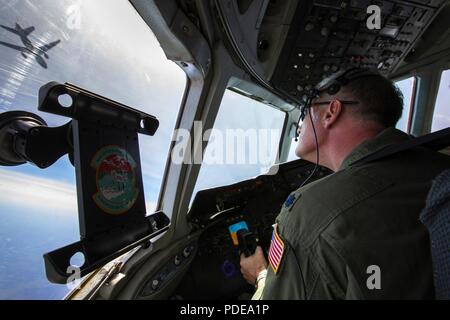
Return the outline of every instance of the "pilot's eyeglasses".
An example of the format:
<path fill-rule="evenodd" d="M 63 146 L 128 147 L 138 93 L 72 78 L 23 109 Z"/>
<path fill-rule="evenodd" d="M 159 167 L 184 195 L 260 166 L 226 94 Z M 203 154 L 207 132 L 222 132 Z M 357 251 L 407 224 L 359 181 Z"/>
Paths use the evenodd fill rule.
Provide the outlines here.
<path fill-rule="evenodd" d="M 326 101 L 312 102 L 311 103 L 312 98 L 310 101 L 310 102 L 305 104 L 301 109 L 301 113 L 300 118 L 298 123 L 303 122 L 308 114 L 310 108 L 315 105 L 327 105 L 336 100 Z M 360 103 L 357 101 L 350 101 L 342 100 L 338 100 L 336 101 L 340 101 L 343 104 L 354 105 Z"/>

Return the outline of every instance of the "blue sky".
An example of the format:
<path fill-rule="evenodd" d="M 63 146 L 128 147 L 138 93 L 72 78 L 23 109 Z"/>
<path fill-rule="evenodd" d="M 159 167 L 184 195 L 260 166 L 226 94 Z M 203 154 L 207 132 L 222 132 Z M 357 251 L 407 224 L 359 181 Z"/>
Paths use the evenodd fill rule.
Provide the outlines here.
<path fill-rule="evenodd" d="M 4 47 L 0 47 L 0 81 L 2 85 L 0 91 L 0 111 L 20 109 L 38 113 L 52 126 L 65 124 L 69 119 L 37 112 L 37 91 L 40 86 L 50 81 L 71 82 L 92 91 L 157 116 L 160 122 L 160 128 L 154 137 L 140 136 L 141 152 L 147 199 L 149 204 L 156 202 L 166 158 L 169 142 L 185 86 L 185 75 L 175 64 L 167 60 L 154 36 L 129 3 L 125 0 L 67 1 L 12 1 L 2 0 L 0 5 L 7 9 L 0 12 L 0 22 L 11 27 L 18 23 L 25 28 L 31 26 L 37 28 L 29 38 L 35 43 L 45 43 L 59 39 L 62 43 L 49 52 L 49 70 L 42 69 L 33 59 L 25 59 L 15 51 Z M 74 4 L 80 4 L 81 29 L 73 30 L 66 27 L 66 9 Z M 74 182 L 73 176 L 61 162 L 59 172 L 52 176 L 69 182 Z M 0 40 L 14 44 L 21 44 L 17 36 L 1 29 Z M 22 167 L 17 170 L 42 174 L 31 169 Z M 122 24 L 116 22 L 121 20 L 127 22 Z M 165 156 L 155 157 L 156 154 Z"/>

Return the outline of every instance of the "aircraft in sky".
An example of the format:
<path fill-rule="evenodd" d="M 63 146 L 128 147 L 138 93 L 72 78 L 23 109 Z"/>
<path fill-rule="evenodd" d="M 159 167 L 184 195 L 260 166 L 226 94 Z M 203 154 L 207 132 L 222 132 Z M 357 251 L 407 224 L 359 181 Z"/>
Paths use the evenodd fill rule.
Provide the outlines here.
<path fill-rule="evenodd" d="M 43 57 L 49 59 L 47 52 L 53 48 L 61 42 L 61 39 L 42 46 L 35 46 L 28 37 L 35 29 L 33 26 L 25 29 L 21 27 L 17 22 L 14 29 L 3 25 L 0 25 L 2 28 L 19 36 L 24 46 L 23 47 L 0 41 L 0 45 L 2 45 L 21 52 L 22 56 L 27 59 L 30 55 L 34 56 L 39 65 L 44 68 L 47 69 L 48 66 L 46 61 Z"/>

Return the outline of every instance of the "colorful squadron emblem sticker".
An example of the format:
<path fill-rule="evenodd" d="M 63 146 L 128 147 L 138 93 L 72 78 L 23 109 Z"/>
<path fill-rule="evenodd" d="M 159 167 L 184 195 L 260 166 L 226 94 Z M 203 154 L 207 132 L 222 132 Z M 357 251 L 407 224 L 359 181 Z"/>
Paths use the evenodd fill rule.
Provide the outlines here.
<path fill-rule="evenodd" d="M 128 152 L 116 146 L 109 146 L 100 150 L 94 157 L 90 165 L 96 169 L 96 175 L 97 193 L 93 195 L 93 199 L 99 208 L 105 212 L 114 215 L 120 215 L 130 210 L 135 203 L 139 194 L 139 190 L 136 186 L 136 180 L 135 173 L 136 163 Z"/>

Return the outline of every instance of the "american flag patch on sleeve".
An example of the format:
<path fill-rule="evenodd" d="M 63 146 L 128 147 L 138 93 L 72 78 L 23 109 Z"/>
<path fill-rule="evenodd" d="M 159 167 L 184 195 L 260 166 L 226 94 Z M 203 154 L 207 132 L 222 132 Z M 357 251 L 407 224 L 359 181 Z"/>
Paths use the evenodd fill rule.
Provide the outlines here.
<path fill-rule="evenodd" d="M 274 224 L 274 228 L 269 254 L 269 263 L 274 273 L 277 274 L 277 273 L 279 269 L 284 252 L 284 243 L 278 234 L 278 226 Z"/>

